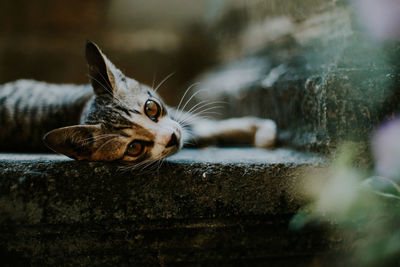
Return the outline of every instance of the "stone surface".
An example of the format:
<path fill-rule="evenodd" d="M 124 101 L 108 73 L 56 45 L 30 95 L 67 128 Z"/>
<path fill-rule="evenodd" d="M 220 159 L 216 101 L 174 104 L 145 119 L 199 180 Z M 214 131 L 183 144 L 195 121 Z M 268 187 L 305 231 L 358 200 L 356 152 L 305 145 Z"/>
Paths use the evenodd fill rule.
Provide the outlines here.
<path fill-rule="evenodd" d="M 245 56 L 241 59 L 221 66 L 199 77 L 202 91 L 197 95 L 198 101 L 225 101 L 220 110 L 223 117 L 250 115 L 275 119 L 280 129 L 280 140 L 289 145 L 302 149 L 321 152 L 333 152 L 344 140 L 368 142 L 370 134 L 374 127 L 383 120 L 391 116 L 399 110 L 400 96 L 398 88 L 400 84 L 399 44 L 395 42 L 379 43 L 368 40 L 354 23 L 355 19 L 350 8 L 344 5 L 333 7 L 298 22 L 291 21 L 287 24 L 280 22 L 279 25 L 287 25 L 287 29 L 281 34 L 274 35 L 276 29 L 270 27 L 274 20 L 266 21 L 260 38 L 267 36 L 271 39 L 256 40 L 256 36 L 249 38 L 263 48 L 256 52 Z"/>
<path fill-rule="evenodd" d="M 289 231 L 288 226 L 291 217 L 306 200 L 297 190 L 302 185 L 304 173 L 322 166 L 324 161 L 318 157 L 285 149 L 271 151 L 241 148 L 233 149 L 221 149 L 210 148 L 201 150 L 187 149 L 165 161 L 162 165 L 142 170 L 134 169 L 115 163 L 77 162 L 58 155 L 36 155 L 0 154 L 0 253 L 9 265 L 91 265 L 102 264 L 111 265 L 136 264 L 141 266 L 178 264 L 187 265 L 210 265 L 251 264 L 262 265 L 268 263 L 276 265 L 325 261 L 333 257 L 335 249 L 343 249 L 342 239 L 335 239 L 322 228 L 305 229 L 301 231 Z"/>

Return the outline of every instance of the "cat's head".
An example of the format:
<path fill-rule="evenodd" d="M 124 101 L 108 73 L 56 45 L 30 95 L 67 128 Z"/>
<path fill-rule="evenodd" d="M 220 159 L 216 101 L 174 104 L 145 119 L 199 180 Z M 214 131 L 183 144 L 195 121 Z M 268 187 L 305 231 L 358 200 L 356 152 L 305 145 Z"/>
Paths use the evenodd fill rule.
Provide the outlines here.
<path fill-rule="evenodd" d="M 89 75 L 95 96 L 91 101 L 91 106 L 86 116 L 84 125 L 77 125 L 56 129 L 46 134 L 44 138 L 45 144 L 53 150 L 79 160 L 112 161 L 119 160 L 136 162 L 155 161 L 166 157 L 178 151 L 182 146 L 182 127 L 169 116 L 167 108 L 155 91 L 148 87 L 139 83 L 135 80 L 127 77 L 113 65 L 94 43 L 88 42 L 86 46 L 86 58 L 89 69 Z"/>

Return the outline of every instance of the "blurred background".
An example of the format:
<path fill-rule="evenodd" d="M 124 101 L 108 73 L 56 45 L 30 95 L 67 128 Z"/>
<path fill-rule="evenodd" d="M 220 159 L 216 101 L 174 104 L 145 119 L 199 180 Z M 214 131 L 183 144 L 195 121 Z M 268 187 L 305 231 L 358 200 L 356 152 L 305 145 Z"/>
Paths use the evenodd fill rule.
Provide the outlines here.
<path fill-rule="evenodd" d="M 276 0 L 263 1 L 257 0 L 190 0 L 184 1 L 172 0 L 168 1 L 150 0 L 72 0 L 67 2 L 58 0 L 15 0 L 0 2 L 0 84 L 21 78 L 29 78 L 60 83 L 87 83 L 86 66 L 84 58 L 84 46 L 87 39 L 97 43 L 114 63 L 127 75 L 147 84 L 156 84 L 172 72 L 176 73 L 169 80 L 161 93 L 169 104 L 176 104 L 183 91 L 192 83 L 193 79 L 209 67 L 228 61 L 233 60 L 262 48 L 268 40 L 287 33 L 292 24 L 306 19 L 311 13 L 320 12 L 338 1 L 309 0 L 303 1 L 297 0 L 286 3 Z M 264 24 L 265 18 L 274 19 L 274 23 Z"/>
<path fill-rule="evenodd" d="M 127 75 L 149 85 L 156 85 L 169 75 L 174 73 L 158 91 L 169 106 L 177 105 L 185 90 L 199 80 L 201 84 L 189 92 L 190 97 L 196 90 L 201 89 L 195 100 L 205 103 L 217 100 L 225 103 L 219 114 L 210 114 L 219 118 L 248 115 L 274 119 L 280 130 L 280 138 L 285 144 L 302 149 L 320 152 L 329 152 L 337 148 L 341 141 L 348 139 L 355 141 L 368 140 L 370 133 L 376 125 L 394 114 L 400 105 L 399 80 L 399 63 L 400 5 L 398 0 L 292 0 L 283 2 L 279 0 L 189 0 L 185 1 L 139 0 L 72 0 L 67 2 L 58 0 L 16 0 L 0 2 L 0 83 L 26 78 L 58 83 L 88 83 L 87 69 L 84 54 L 84 47 L 87 40 L 95 41 L 110 59 Z"/>
<path fill-rule="evenodd" d="M 354 262 L 358 263 L 363 260 L 366 266 L 381 266 L 381 260 L 393 256 L 394 267 L 399 265 L 400 239 L 398 207 L 400 198 L 400 136 L 400 0 L 168 0 L 66 0 L 1 0 L 0 5 L 0 83 L 26 78 L 59 83 L 88 83 L 84 47 L 87 39 L 96 42 L 110 59 L 127 75 L 150 85 L 156 85 L 171 73 L 175 73 L 158 91 L 169 105 L 176 105 L 187 88 L 196 81 L 201 81 L 203 91 L 197 98 L 207 104 L 212 99 L 226 102 L 222 117 L 249 115 L 273 119 L 278 123 L 280 144 L 300 150 L 332 156 L 337 160 L 329 170 L 311 179 L 312 183 L 319 180 L 327 182 L 327 186 L 314 189 L 315 202 L 293 221 L 296 229 L 317 218 L 330 219 L 343 225 L 344 233 L 363 231 L 360 235 L 362 241 L 353 246 L 358 251 Z M 397 204 L 394 208 L 381 199 L 388 196 L 388 202 Z M 360 182 L 369 187 L 358 190 Z M 379 199 L 370 196 L 371 190 Z"/>
<path fill-rule="evenodd" d="M 84 57 L 84 46 L 87 39 L 97 43 L 114 63 L 127 75 L 150 85 L 159 82 L 173 71 L 175 74 L 166 85 L 178 93 L 186 87 L 193 77 L 211 65 L 228 56 L 225 50 L 221 51 L 217 43 L 238 31 L 246 19 L 246 11 L 233 13 L 227 11 L 240 7 L 242 1 L 207 0 L 173 1 L 141 0 L 134 1 L 126 0 L 93 0 L 83 1 L 75 0 L 69 1 L 37 0 L 0 1 L 0 84 L 20 78 L 29 78 L 51 82 L 70 83 L 87 83 L 86 64 Z M 166 93 L 167 101 L 175 103 L 176 96 L 170 97 Z M 215 25 L 224 23 L 224 19 L 230 20 L 229 25 Z M 219 27 L 217 34 L 214 27 Z"/>

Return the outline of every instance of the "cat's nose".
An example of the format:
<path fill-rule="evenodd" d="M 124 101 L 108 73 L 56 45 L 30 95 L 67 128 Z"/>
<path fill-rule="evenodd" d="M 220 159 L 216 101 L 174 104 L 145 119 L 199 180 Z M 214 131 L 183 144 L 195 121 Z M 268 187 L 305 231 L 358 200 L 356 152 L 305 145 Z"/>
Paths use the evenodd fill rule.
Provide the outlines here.
<path fill-rule="evenodd" d="M 179 145 L 177 137 L 176 136 L 174 132 L 171 136 L 171 137 L 169 141 L 166 146 L 166 148 Z"/>

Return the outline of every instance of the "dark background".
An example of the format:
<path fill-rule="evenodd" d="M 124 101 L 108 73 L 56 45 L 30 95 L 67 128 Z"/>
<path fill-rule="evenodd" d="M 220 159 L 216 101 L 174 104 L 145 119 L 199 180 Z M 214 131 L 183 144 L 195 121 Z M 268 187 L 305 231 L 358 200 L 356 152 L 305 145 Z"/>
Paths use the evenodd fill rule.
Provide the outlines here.
<path fill-rule="evenodd" d="M 171 73 L 175 73 L 160 92 L 170 104 L 174 104 L 179 100 L 179 96 L 199 73 L 205 69 L 224 60 L 225 56 L 220 53 L 218 43 L 228 35 L 240 28 L 239 24 L 244 24 L 247 10 L 243 9 L 229 23 L 229 28 L 223 26 L 225 18 L 233 15 L 227 12 L 236 1 L 232 1 L 229 5 L 224 1 L 193 0 L 189 1 L 173 1 L 85 0 L 57 1 L 51 0 L 14 0 L 0 2 L 0 83 L 26 78 L 61 83 L 88 83 L 86 64 L 84 57 L 84 46 L 87 39 L 97 43 L 111 60 L 127 75 L 150 85 L 158 83 Z"/>
<path fill-rule="evenodd" d="M 196 76 L 212 66 L 235 59 L 264 47 L 271 35 L 265 33 L 264 28 L 271 32 L 269 24 L 264 23 L 264 19 L 289 17 L 291 21 L 300 21 L 307 18 L 309 14 L 317 12 L 333 1 L 315 0 L 297 0 L 283 3 L 278 0 L 261 1 L 257 0 L 171 0 L 167 1 L 157 0 L 71 0 L 67 1 L 55 0 L 1 0 L 0 5 L 0 83 L 26 78 L 61 83 L 87 83 L 88 79 L 84 57 L 84 46 L 87 39 L 97 43 L 111 60 L 127 75 L 150 85 L 158 83 L 171 73 L 175 73 L 159 92 L 170 105 L 176 104 L 187 87 L 194 82 Z M 278 29 L 272 29 L 272 33 L 285 34 L 285 23 L 278 24 Z"/>

